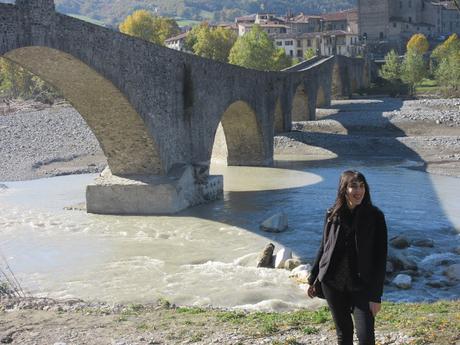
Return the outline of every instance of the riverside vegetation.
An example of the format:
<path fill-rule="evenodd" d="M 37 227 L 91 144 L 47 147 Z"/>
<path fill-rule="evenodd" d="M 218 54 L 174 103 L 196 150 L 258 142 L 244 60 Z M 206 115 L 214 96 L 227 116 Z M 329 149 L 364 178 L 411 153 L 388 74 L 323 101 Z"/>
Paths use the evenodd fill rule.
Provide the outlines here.
<path fill-rule="evenodd" d="M 176 307 L 163 298 L 153 304 L 108 305 L 103 303 L 87 303 L 77 300 L 59 302 L 47 299 L 21 299 L 1 298 L 0 303 L 0 313 L 2 317 L 0 336 L 1 343 L 36 344 L 70 343 L 101 344 L 177 344 L 182 343 L 215 344 L 329 344 L 335 340 L 334 327 L 327 306 L 315 310 L 302 310 L 275 313 L 191 307 Z M 431 304 L 383 303 L 383 308 L 376 320 L 377 344 L 405 344 L 420 345 L 424 344 L 451 345 L 460 340 L 460 301 L 441 301 Z"/>

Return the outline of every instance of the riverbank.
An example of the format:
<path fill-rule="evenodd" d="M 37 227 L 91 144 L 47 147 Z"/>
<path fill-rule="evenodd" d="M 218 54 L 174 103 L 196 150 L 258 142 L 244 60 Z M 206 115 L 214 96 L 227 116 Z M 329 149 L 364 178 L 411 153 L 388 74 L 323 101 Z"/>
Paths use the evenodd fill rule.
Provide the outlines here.
<path fill-rule="evenodd" d="M 317 109 L 317 121 L 299 122 L 293 124 L 293 131 L 276 136 L 274 142 L 275 158 L 281 156 L 287 160 L 291 155 L 295 161 L 300 155 L 303 161 L 329 161 L 355 159 L 397 159 L 410 161 L 412 168 L 422 169 L 432 173 L 460 177 L 460 99 L 437 99 L 405 100 L 390 98 L 358 99 L 335 101 L 329 109 Z M 101 172 L 107 163 L 106 159 L 95 137 L 79 114 L 68 103 L 63 102 L 51 107 L 29 102 L 12 104 L 9 109 L 0 109 L 0 154 L 2 161 L 0 168 L 0 181 L 15 181 L 71 174 Z"/>
<path fill-rule="evenodd" d="M 335 336 L 329 311 L 325 307 L 314 311 L 302 310 L 284 313 L 245 312 L 211 308 L 177 307 L 165 300 L 149 305 L 132 304 L 128 305 L 108 305 L 101 303 L 86 303 L 80 300 L 58 301 L 43 299 L 25 299 L 21 301 L 6 299 L 0 299 L 0 342 L 18 344 L 85 344 L 89 345 L 114 344 L 233 344 L 246 344 L 250 345 L 269 344 L 300 344 L 323 345 L 335 343 Z M 384 303 L 382 310 L 376 320 L 376 338 L 378 344 L 420 345 L 424 344 L 449 345 L 458 344 L 460 337 L 459 321 L 460 317 L 460 301 L 441 301 L 433 304 L 406 304 Z"/>

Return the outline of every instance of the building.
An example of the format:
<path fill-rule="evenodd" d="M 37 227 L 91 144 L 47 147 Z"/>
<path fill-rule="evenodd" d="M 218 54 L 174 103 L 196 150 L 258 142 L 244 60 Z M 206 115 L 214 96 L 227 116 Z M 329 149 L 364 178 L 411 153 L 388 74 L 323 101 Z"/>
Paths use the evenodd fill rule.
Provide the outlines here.
<path fill-rule="evenodd" d="M 401 51 L 410 37 L 416 33 L 424 33 L 430 40 L 442 39 L 453 33 L 460 33 L 460 13 L 455 7 L 451 1 L 409 0 L 384 0 L 380 1 L 372 0 L 358 0 L 358 19 L 359 35 L 369 43 L 382 42 L 393 46 Z"/>
<path fill-rule="evenodd" d="M 275 16 L 275 14 L 267 13 L 256 13 L 258 14 L 247 15 L 249 16 L 238 17 L 235 19 L 235 23 L 238 28 L 238 35 L 241 36 L 245 35 L 247 32 L 251 30 L 254 25 L 259 25 L 262 29 L 264 31 L 271 36 L 278 34 L 287 33 L 289 29 L 289 26 L 287 26 L 284 19 Z"/>
<path fill-rule="evenodd" d="M 325 56 L 332 55 L 343 55 L 351 57 L 361 56 L 363 53 L 363 47 L 359 39 L 358 34 L 341 30 L 332 30 L 332 31 L 297 33 L 288 33 L 274 36 L 275 45 L 279 48 L 284 48 L 286 55 L 297 58 L 301 60 L 303 59 L 307 50 L 312 49 L 316 55 L 321 55 Z"/>
<path fill-rule="evenodd" d="M 166 39 L 164 43 L 166 47 L 180 51 L 187 51 L 185 48 L 185 42 L 188 32 L 184 32 L 176 36 Z"/>

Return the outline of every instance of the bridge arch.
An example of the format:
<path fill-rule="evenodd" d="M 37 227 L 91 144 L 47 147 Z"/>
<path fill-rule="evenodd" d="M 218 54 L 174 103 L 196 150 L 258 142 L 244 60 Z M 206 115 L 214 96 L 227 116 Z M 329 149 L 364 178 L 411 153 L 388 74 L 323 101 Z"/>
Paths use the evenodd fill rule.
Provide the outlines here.
<path fill-rule="evenodd" d="M 240 166 L 244 165 L 249 166 L 265 165 L 264 144 L 262 130 L 255 112 L 249 104 L 243 101 L 239 100 L 230 104 L 222 115 L 221 122 L 222 127 L 225 138 L 225 143 L 227 150 L 227 165 Z M 222 140 L 217 144 L 221 145 Z"/>
<path fill-rule="evenodd" d="M 96 137 L 106 157 L 112 174 L 124 176 L 128 175 L 159 174 L 165 174 L 156 144 L 148 132 L 143 120 L 120 90 L 109 81 L 83 62 L 71 55 L 58 50 L 41 46 L 30 46 L 13 50 L 4 54 L 3 57 L 17 64 L 38 76 L 59 90 L 63 95 L 81 115 Z"/>
<path fill-rule="evenodd" d="M 292 113 L 292 121 L 306 121 L 310 119 L 309 108 L 309 102 L 308 93 L 303 83 L 301 83 L 297 88 L 293 99 L 292 108 L 291 115 Z"/>

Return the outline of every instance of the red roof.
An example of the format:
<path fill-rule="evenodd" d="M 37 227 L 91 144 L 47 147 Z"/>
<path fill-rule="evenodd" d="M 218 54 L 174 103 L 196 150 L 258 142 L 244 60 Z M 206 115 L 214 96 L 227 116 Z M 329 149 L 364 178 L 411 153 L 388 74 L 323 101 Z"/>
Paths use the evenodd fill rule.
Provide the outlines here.
<path fill-rule="evenodd" d="M 322 16 L 325 21 L 337 21 L 350 20 L 357 19 L 358 15 L 357 9 L 348 9 L 350 10 L 345 10 L 340 12 L 330 13 L 323 14 Z"/>

